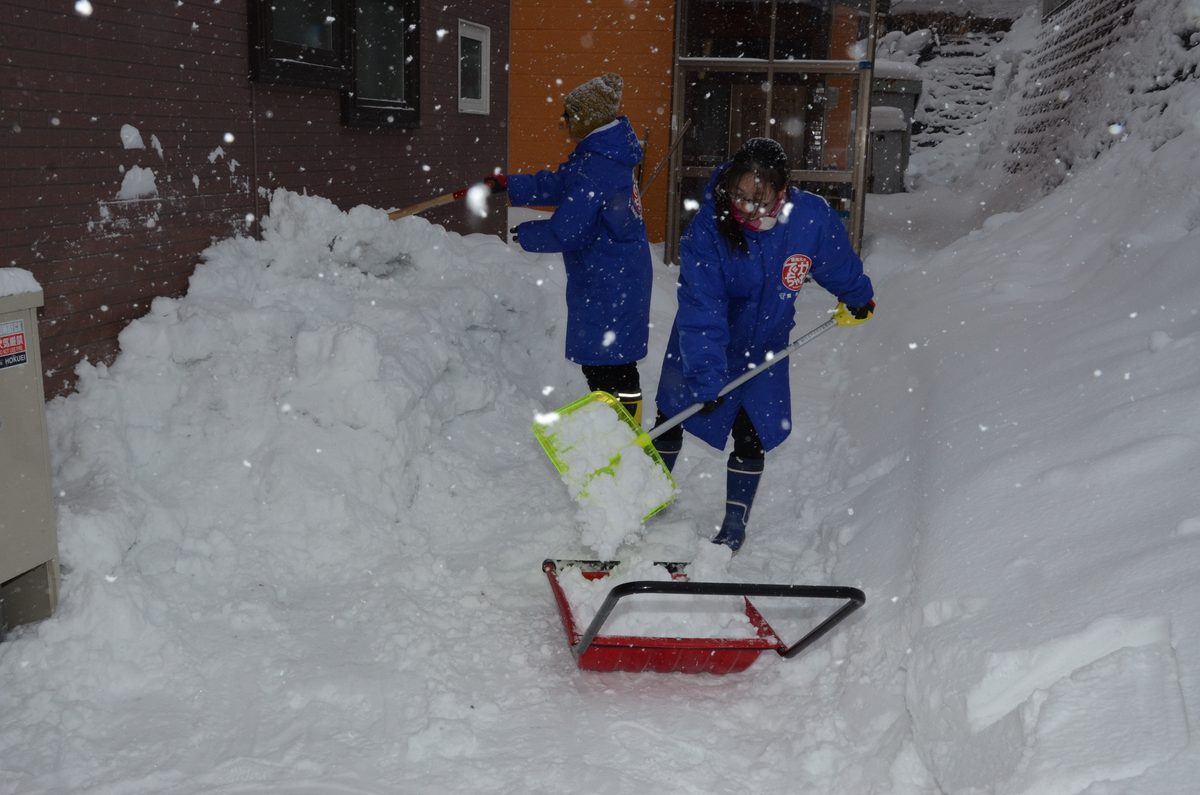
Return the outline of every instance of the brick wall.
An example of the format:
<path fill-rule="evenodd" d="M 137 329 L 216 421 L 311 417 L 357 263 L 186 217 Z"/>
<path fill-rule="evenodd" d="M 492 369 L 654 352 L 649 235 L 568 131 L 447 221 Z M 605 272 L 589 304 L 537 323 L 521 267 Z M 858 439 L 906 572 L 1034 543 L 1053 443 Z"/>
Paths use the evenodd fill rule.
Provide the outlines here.
<path fill-rule="evenodd" d="M 117 333 L 131 320 L 145 313 L 153 297 L 181 295 L 203 249 L 214 239 L 258 231 L 255 221 L 267 208 L 263 193 L 279 187 L 327 197 L 344 209 L 363 203 L 385 208 L 408 205 L 474 181 L 506 161 L 509 3 L 505 0 L 421 0 L 421 127 L 410 131 L 352 129 L 341 126 L 339 94 L 330 90 L 255 84 L 250 81 L 247 0 L 200 4 L 139 0 L 92 0 L 93 13 L 81 17 L 67 0 L 0 0 L 0 56 L 4 64 L 0 97 L 0 265 L 29 269 L 43 286 L 47 301 L 39 320 L 48 397 L 72 388 L 74 365 L 82 359 L 110 361 L 117 352 Z M 457 99 L 457 22 L 459 18 L 491 27 L 491 114 L 459 114 Z M 424 216 L 457 231 L 500 232 L 502 212 L 479 222 L 454 205 Z M 153 171 L 158 195 L 130 200 L 118 199 L 124 178 L 136 167 Z M 126 149 L 120 136 L 123 124 L 138 129 L 146 149 Z"/>

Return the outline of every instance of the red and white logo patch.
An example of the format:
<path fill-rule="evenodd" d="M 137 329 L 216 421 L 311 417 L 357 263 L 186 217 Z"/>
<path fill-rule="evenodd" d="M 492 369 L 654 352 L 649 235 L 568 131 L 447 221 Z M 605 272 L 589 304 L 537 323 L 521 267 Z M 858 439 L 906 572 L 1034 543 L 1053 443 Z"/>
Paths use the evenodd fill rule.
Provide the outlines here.
<path fill-rule="evenodd" d="M 793 254 L 785 260 L 782 271 L 782 279 L 784 286 L 793 291 L 799 291 L 803 285 L 805 277 L 809 272 L 812 266 L 812 261 L 809 256 L 802 254 Z"/>
<path fill-rule="evenodd" d="M 637 174 L 634 170 L 633 174 L 631 198 L 631 206 L 635 216 L 639 219 L 644 219 L 643 207 L 638 186 Z"/>

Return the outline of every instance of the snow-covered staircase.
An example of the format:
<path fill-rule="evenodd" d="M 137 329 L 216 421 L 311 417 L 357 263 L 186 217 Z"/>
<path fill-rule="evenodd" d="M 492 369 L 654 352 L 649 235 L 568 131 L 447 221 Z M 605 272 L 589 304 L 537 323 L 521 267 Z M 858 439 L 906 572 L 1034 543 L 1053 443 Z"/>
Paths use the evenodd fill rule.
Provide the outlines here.
<path fill-rule="evenodd" d="M 1077 158 L 1091 158 L 1108 147 L 1117 138 L 1123 122 L 1132 107 L 1114 107 L 1113 86 L 1122 86 L 1115 96 L 1128 99 L 1135 105 L 1153 106 L 1165 100 L 1151 96 L 1187 74 L 1177 72 L 1172 79 L 1168 69 L 1150 76 L 1124 66 L 1132 60 L 1122 38 L 1136 39 L 1135 10 L 1140 6 L 1148 11 L 1163 0 L 1076 0 L 1058 9 L 1041 27 L 1037 47 L 1028 64 L 1029 76 L 1019 103 L 1020 120 L 1010 138 L 1006 169 L 1011 173 L 1039 174 L 1045 188 L 1058 184 Z M 1191 41 L 1187 16 L 1177 12 L 1175 36 Z M 1166 35 L 1158 42 L 1165 56 L 1173 52 Z"/>
<path fill-rule="evenodd" d="M 934 48 L 932 57 L 921 65 L 924 75 L 921 98 L 916 111 L 913 141 L 915 147 L 935 146 L 950 137 L 966 134 L 984 119 L 991 108 L 991 93 L 995 75 L 994 64 L 987 54 L 1005 37 L 1003 32 L 948 35 Z"/>

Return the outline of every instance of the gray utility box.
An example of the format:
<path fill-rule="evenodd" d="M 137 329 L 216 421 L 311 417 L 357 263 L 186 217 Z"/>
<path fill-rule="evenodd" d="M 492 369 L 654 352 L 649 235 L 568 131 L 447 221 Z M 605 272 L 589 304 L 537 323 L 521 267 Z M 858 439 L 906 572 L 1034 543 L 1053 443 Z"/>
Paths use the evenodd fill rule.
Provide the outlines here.
<path fill-rule="evenodd" d="M 0 296 L 0 638 L 6 628 L 47 618 L 57 605 L 59 579 L 56 530 L 36 309 L 44 303 L 41 290 Z"/>
<path fill-rule="evenodd" d="M 868 182 L 868 192 L 883 194 L 905 192 L 905 176 L 908 167 L 910 142 L 909 127 L 901 109 L 887 106 L 876 106 L 871 109 L 870 130 L 870 172 Z"/>
<path fill-rule="evenodd" d="M 907 64 L 881 64 L 872 83 L 870 129 L 870 163 L 867 190 L 871 193 L 895 193 L 905 191 L 905 178 L 910 154 L 912 125 L 922 88 L 922 81 L 903 75 L 920 75 L 918 67 Z"/>

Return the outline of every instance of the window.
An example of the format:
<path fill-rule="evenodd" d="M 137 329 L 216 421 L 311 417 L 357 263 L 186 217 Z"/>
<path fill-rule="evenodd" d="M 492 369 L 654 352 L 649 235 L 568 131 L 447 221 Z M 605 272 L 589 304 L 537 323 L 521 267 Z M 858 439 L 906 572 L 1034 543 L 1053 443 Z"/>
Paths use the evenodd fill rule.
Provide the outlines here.
<path fill-rule="evenodd" d="M 489 114 L 490 60 L 490 28 L 459 19 L 459 111 L 463 113 Z"/>
<path fill-rule="evenodd" d="M 253 79 L 270 83 L 337 88 L 348 88 L 350 84 L 346 30 L 340 10 L 343 0 L 258 0 L 250 5 L 251 37 L 251 71 Z"/>
<path fill-rule="evenodd" d="M 251 70 L 253 79 L 271 83 L 332 88 L 342 90 L 343 123 L 351 126 L 411 128 L 419 123 L 419 0 L 249 0 L 251 31 Z"/>
<path fill-rule="evenodd" d="M 354 87 L 343 95 L 344 123 L 355 126 L 413 127 L 419 122 L 418 0 L 353 0 L 353 18 L 351 33 L 354 45 L 352 54 Z"/>

